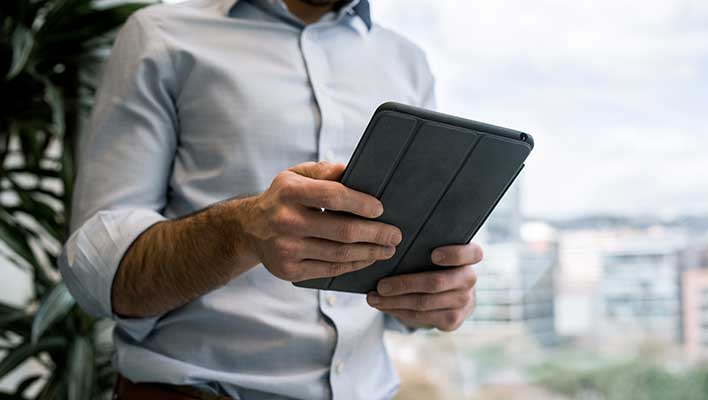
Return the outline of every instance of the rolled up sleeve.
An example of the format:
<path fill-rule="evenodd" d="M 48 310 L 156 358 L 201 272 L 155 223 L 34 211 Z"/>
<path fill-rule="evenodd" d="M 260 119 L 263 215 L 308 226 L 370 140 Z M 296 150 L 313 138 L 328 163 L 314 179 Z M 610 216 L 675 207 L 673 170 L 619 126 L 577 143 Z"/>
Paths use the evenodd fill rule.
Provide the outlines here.
<path fill-rule="evenodd" d="M 113 49 L 103 71 L 101 83 L 95 99 L 90 126 L 81 138 L 79 147 L 78 169 L 73 196 L 71 228 L 72 233 L 64 248 L 59 260 L 60 269 L 67 286 L 81 307 L 91 315 L 112 318 L 118 322 L 117 327 L 135 339 L 140 340 L 147 336 L 159 317 L 145 318 L 119 318 L 113 311 L 111 303 L 111 287 L 122 258 L 135 239 L 152 225 L 166 219 L 163 214 L 177 141 L 177 120 L 173 94 L 174 71 L 167 49 L 158 32 L 142 13 L 138 12 L 132 16 L 120 31 Z"/>
<path fill-rule="evenodd" d="M 119 318 L 112 312 L 111 299 L 112 283 L 123 255 L 135 239 L 152 225 L 165 219 L 161 214 L 147 209 L 124 209 L 126 210 L 100 211 L 84 223 L 70 238 L 66 244 L 60 259 L 62 274 L 66 284 L 79 305 L 90 315 L 113 318 L 118 322 L 136 339 L 142 340 L 151 329 L 158 318 Z"/>

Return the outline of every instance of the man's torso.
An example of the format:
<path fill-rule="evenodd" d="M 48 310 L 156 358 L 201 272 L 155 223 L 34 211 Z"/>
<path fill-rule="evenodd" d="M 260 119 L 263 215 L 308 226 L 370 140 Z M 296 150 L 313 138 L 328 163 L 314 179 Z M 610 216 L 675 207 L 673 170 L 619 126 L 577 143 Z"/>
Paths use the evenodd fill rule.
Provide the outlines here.
<path fill-rule="evenodd" d="M 350 14 L 326 19 L 303 29 L 273 15 L 263 4 L 240 1 L 231 9 L 223 5 L 229 2 L 199 0 L 175 6 L 150 7 L 137 16 L 159 36 L 173 70 L 163 72 L 172 87 L 177 118 L 178 145 L 173 162 L 164 216 L 173 219 L 228 198 L 263 192 L 277 173 L 300 162 L 324 160 L 346 163 L 375 108 L 385 100 L 421 105 L 429 79 L 420 52 L 400 37 L 375 25 L 369 32 L 360 18 Z M 397 382 L 382 341 L 384 315 L 369 307 L 360 295 L 302 289 L 274 277 L 261 264 L 225 286 L 161 317 L 146 339 L 140 343 L 118 330 L 116 336 L 119 369 L 130 379 L 182 384 L 216 383 L 231 396 L 252 399 L 282 397 L 305 398 L 380 399 L 392 395 Z"/>

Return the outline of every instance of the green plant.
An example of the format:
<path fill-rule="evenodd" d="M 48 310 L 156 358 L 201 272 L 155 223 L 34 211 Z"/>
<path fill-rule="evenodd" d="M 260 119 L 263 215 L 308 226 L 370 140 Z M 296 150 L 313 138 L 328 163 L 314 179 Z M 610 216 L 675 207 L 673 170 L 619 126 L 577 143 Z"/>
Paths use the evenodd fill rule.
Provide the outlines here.
<path fill-rule="evenodd" d="M 669 371 L 651 360 L 637 359 L 586 368 L 579 368 L 559 361 L 549 361 L 532 367 L 529 372 L 535 382 L 555 392 L 578 398 L 593 398 L 611 400 L 635 399 L 642 400 L 658 400 L 662 399 L 695 400 L 708 398 L 708 366 L 703 365 L 676 372 Z"/>
<path fill-rule="evenodd" d="M 67 224 L 73 174 L 73 146 L 94 90 L 92 78 L 102 57 L 100 52 L 110 44 L 113 33 L 132 12 L 146 3 L 121 3 L 102 7 L 93 0 L 1 0 L 0 9 L 0 255 L 13 266 L 27 271 L 33 278 L 33 299 L 23 307 L 0 303 L 0 369 L 0 381 L 30 358 L 41 364 L 47 372 L 26 377 L 12 393 L 0 393 L 0 399 L 36 398 L 41 399 L 90 399 L 104 394 L 112 384 L 114 373 L 111 369 L 110 322 L 91 318 L 79 309 L 61 281 L 56 266 L 58 254 L 67 234 Z"/>

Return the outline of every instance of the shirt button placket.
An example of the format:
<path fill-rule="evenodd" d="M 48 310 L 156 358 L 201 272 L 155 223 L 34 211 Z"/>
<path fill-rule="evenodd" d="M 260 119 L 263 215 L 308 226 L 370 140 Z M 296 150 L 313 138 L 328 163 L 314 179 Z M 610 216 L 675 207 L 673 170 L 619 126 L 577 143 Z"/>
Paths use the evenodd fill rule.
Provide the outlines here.
<path fill-rule="evenodd" d="M 301 35 L 301 48 L 305 62 L 312 91 L 320 113 L 321 122 L 318 139 L 318 151 L 320 160 L 336 161 L 335 147 L 341 130 L 341 117 L 328 97 L 326 91 L 327 84 L 330 74 L 325 52 L 321 45 L 316 44 L 318 25 L 312 25 L 304 28 Z M 349 394 L 348 381 L 344 372 L 344 365 L 341 354 L 347 354 L 346 347 L 347 339 L 337 327 L 339 320 L 345 316 L 339 314 L 337 308 L 337 294 L 320 291 L 320 311 L 329 318 L 334 325 L 337 337 L 335 346 L 330 365 L 330 381 L 333 399 L 337 400 L 346 399 Z"/>
<path fill-rule="evenodd" d="M 318 159 L 334 162 L 338 161 L 336 152 L 342 129 L 342 117 L 327 92 L 328 83 L 332 76 L 323 43 L 318 38 L 320 29 L 325 29 L 326 25 L 315 24 L 304 28 L 301 37 L 301 47 L 307 68 L 309 80 L 320 114 L 321 123 L 318 138 Z"/>

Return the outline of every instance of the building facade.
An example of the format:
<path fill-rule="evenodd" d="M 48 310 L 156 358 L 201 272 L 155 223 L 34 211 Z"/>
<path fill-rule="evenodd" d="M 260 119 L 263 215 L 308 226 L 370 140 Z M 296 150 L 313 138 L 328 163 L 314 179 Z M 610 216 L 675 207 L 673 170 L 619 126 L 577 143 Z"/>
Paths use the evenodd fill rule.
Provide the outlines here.
<path fill-rule="evenodd" d="M 680 251 L 682 246 L 675 242 L 663 240 L 627 240 L 618 242 L 604 254 L 601 288 L 603 307 L 602 336 L 625 337 L 629 339 L 643 337 L 677 343 L 681 340 L 681 318 Z"/>
<path fill-rule="evenodd" d="M 682 275 L 682 294 L 683 340 L 685 349 L 688 355 L 693 359 L 699 359 L 703 360 L 708 358 L 708 268 L 685 270 Z"/>
<path fill-rule="evenodd" d="M 477 294 L 477 306 L 475 312 L 466 325 L 475 329 L 478 334 L 483 327 L 492 333 L 504 331 L 529 336 L 542 345 L 550 345 L 556 342 L 554 302 L 554 278 L 558 260 L 558 249 L 555 235 L 547 225 L 540 229 L 532 230 L 531 235 L 523 235 L 519 187 L 515 184 L 509 190 L 487 222 L 483 231 L 474 239 L 483 243 L 485 250 L 485 259 L 476 269 L 478 275 Z"/>

